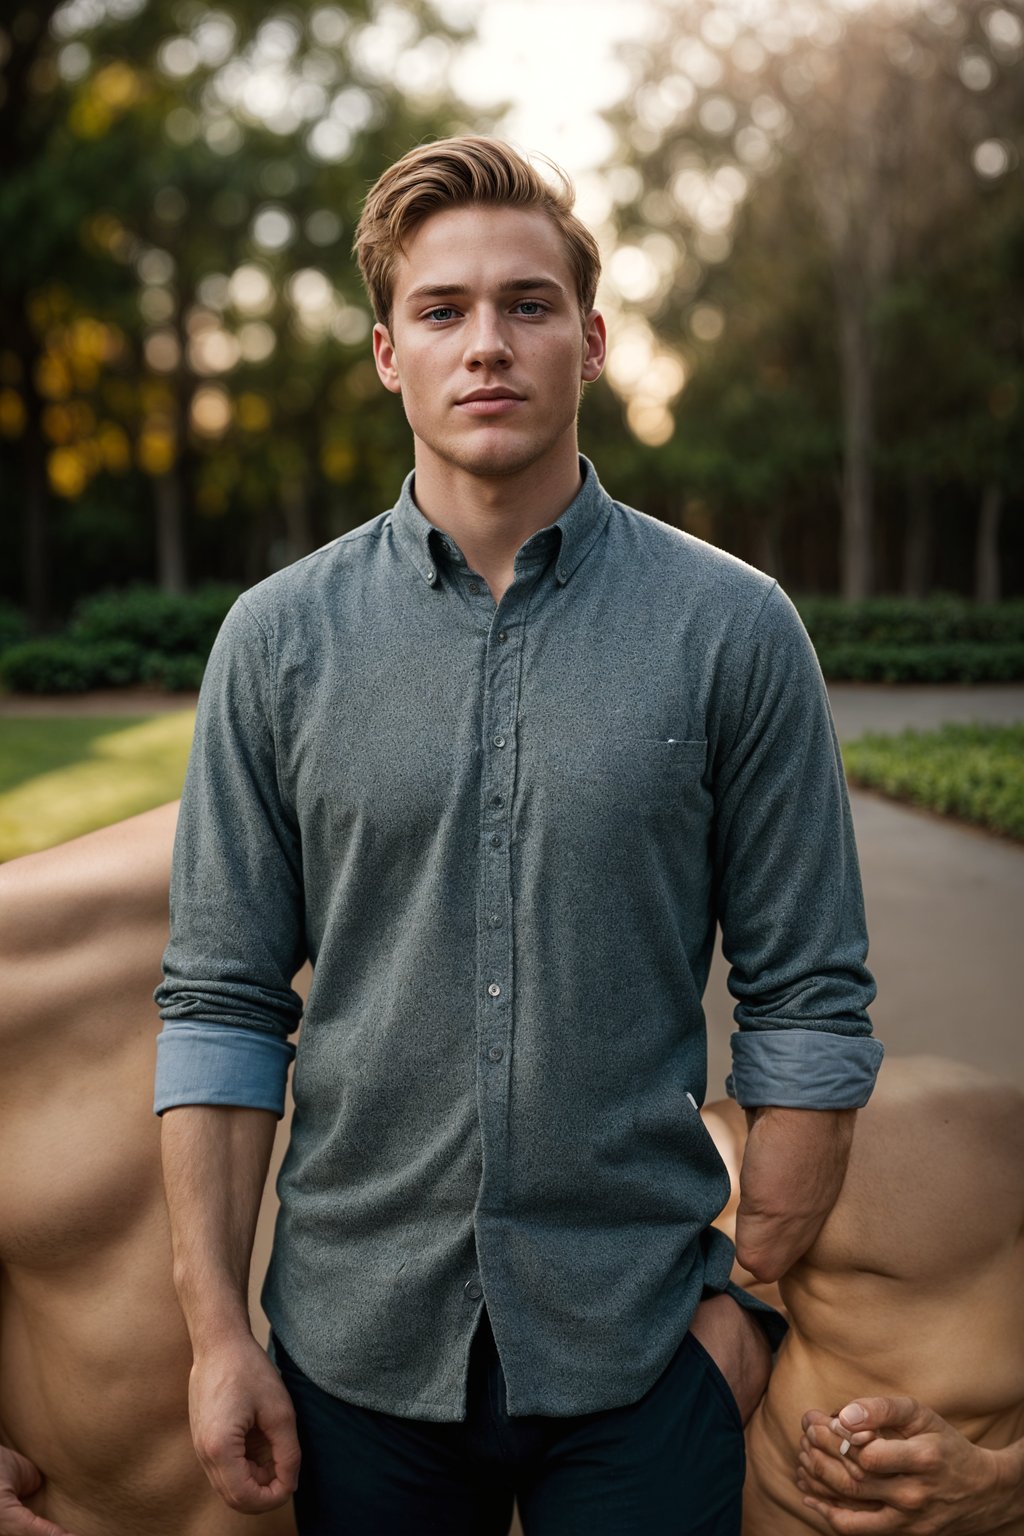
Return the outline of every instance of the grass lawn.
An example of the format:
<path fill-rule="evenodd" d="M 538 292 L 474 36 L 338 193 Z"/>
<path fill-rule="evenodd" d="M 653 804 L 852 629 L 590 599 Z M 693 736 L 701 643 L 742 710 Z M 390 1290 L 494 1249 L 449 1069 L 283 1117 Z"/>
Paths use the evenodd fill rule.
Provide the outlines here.
<path fill-rule="evenodd" d="M 929 732 L 909 730 L 897 735 L 868 734 L 844 746 L 843 755 L 849 781 L 929 809 L 975 823 L 1018 840 L 1024 840 L 1024 724 L 1001 726 L 950 724 Z"/>
<path fill-rule="evenodd" d="M 0 721 L 0 862 L 48 847 L 176 798 L 181 792 L 194 723 L 194 711 L 143 717 L 100 717 L 5 718 Z"/>

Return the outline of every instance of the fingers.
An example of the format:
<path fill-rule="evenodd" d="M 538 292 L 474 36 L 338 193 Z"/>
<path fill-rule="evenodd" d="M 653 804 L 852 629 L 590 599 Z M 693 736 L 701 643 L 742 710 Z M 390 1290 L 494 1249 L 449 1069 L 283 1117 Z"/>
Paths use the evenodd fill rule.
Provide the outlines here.
<path fill-rule="evenodd" d="M 938 1420 L 934 1412 L 909 1395 L 896 1397 L 867 1397 L 859 1398 L 846 1405 L 834 1418 L 833 1427 L 848 1435 L 869 1430 L 894 1430 L 905 1436 L 921 1434 L 934 1427 Z"/>
<path fill-rule="evenodd" d="M 29 1510 L 8 1490 L 0 1490 L 0 1536 L 72 1536 L 72 1534 L 45 1518 L 38 1516 Z"/>
<path fill-rule="evenodd" d="M 828 1504 L 807 1495 L 803 1501 L 804 1505 L 819 1515 L 831 1529 L 841 1536 L 890 1536 L 900 1530 L 905 1518 L 901 1512 L 886 1508 L 866 1509 Z"/>

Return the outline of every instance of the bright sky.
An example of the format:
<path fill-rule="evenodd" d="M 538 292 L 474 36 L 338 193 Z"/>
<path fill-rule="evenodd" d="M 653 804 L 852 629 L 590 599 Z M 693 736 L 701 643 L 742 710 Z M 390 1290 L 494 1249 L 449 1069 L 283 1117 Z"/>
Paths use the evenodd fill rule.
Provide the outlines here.
<path fill-rule="evenodd" d="M 547 154 L 577 178 L 601 162 L 612 148 L 610 133 L 597 114 L 620 99 L 628 89 L 629 74 L 617 55 L 621 43 L 643 37 L 652 17 L 646 0 L 439 0 L 442 13 L 455 19 L 470 19 L 477 29 L 478 41 L 467 48 L 452 72 L 452 85 L 469 104 L 487 106 L 507 98 L 515 105 L 501 130 L 522 149 Z"/>

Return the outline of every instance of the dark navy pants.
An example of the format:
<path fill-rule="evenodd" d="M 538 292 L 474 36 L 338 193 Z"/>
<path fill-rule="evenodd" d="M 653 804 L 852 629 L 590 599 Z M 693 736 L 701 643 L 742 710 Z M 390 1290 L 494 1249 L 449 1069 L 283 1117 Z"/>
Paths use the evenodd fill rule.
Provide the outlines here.
<path fill-rule="evenodd" d="M 345 1403 L 310 1382 L 275 1339 L 273 1354 L 296 1408 L 303 1463 L 295 1502 L 299 1536 L 507 1536 L 515 1497 L 526 1536 L 739 1536 L 745 1458 L 741 1418 L 727 1383 L 704 1348 L 689 1333 L 661 1377 L 638 1402 L 625 1407 L 571 1417 L 508 1416 L 505 1381 L 485 1312 L 471 1348 L 465 1421 L 439 1424 L 399 1417 Z"/>

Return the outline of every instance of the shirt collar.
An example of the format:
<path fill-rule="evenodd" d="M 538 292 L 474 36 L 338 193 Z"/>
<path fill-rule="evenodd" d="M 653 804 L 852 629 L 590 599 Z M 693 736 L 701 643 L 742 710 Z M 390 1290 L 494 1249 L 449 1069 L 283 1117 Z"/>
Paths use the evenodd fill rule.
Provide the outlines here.
<path fill-rule="evenodd" d="M 607 522 L 613 502 L 600 484 L 594 466 L 581 454 L 580 461 L 582 483 L 575 498 L 550 528 L 539 530 L 523 547 L 521 554 L 538 553 L 553 533 L 558 539 L 556 579 L 560 585 L 565 585 L 588 553 Z M 405 478 L 398 500 L 391 512 L 391 521 L 399 547 L 426 583 L 432 586 L 438 581 L 438 560 L 453 558 L 456 548 L 452 540 L 425 517 L 414 501 L 414 471 Z"/>

